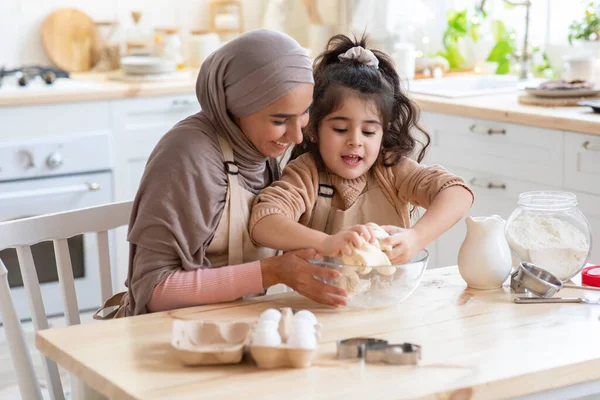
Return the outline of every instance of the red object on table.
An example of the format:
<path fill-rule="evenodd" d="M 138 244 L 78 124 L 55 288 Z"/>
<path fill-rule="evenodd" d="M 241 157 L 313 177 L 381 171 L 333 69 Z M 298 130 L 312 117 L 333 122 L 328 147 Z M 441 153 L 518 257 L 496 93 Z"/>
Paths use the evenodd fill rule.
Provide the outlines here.
<path fill-rule="evenodd" d="M 581 278 L 582 280 L 582 284 L 585 285 L 597 287 L 600 287 L 600 264 L 595 266 L 590 266 L 583 269 Z"/>

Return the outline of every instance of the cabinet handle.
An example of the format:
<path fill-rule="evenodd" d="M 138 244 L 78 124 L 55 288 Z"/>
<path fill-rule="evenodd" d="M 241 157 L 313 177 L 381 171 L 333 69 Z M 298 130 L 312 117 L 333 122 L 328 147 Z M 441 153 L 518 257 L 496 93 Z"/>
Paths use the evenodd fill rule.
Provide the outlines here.
<path fill-rule="evenodd" d="M 506 135 L 506 129 L 495 129 L 484 126 L 474 124 L 469 127 L 469 129 L 472 133 L 481 134 L 493 135 L 495 134 Z"/>
<path fill-rule="evenodd" d="M 585 150 L 594 151 L 600 151 L 600 145 L 598 145 L 594 144 L 589 141 L 585 141 L 582 145 Z"/>
<path fill-rule="evenodd" d="M 102 189 L 101 185 L 96 182 L 92 182 L 90 183 L 86 183 L 68 186 L 50 188 L 27 190 L 15 192 L 1 193 L 0 196 L 0 200 L 11 200 L 29 198 L 43 197 L 62 194 L 66 194 L 86 192 L 94 192 Z"/>
<path fill-rule="evenodd" d="M 506 188 L 506 184 L 502 183 L 497 184 L 490 181 L 476 178 L 472 178 L 470 182 L 472 184 L 471 185 L 483 188 L 490 189 L 498 189 L 505 190 Z"/>

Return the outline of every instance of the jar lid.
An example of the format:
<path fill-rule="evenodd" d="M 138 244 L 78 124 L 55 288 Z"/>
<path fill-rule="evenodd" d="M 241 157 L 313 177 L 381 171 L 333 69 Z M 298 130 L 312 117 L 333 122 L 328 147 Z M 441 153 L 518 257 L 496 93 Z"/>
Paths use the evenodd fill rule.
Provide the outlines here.
<path fill-rule="evenodd" d="M 582 284 L 596 287 L 600 287 L 600 265 L 593 266 L 587 267 L 582 270 Z"/>

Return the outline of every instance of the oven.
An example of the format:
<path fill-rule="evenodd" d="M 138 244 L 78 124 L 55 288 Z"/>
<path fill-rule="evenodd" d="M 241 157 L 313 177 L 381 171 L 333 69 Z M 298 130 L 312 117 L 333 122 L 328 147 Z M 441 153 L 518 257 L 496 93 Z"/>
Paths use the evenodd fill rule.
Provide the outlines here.
<path fill-rule="evenodd" d="M 0 143 L 0 222 L 110 203 L 113 199 L 113 183 L 110 159 L 109 136 L 105 131 L 76 137 L 46 139 L 42 141 Z M 101 302 L 96 242 L 94 234 L 84 234 L 68 239 L 79 308 L 83 311 L 96 309 Z M 32 245 L 32 251 L 37 274 L 40 284 L 47 316 L 62 315 L 63 308 L 52 241 Z M 8 281 L 17 309 L 17 314 L 22 320 L 30 318 L 30 311 L 22 280 L 15 249 L 0 250 L 0 257 L 8 270 Z"/>

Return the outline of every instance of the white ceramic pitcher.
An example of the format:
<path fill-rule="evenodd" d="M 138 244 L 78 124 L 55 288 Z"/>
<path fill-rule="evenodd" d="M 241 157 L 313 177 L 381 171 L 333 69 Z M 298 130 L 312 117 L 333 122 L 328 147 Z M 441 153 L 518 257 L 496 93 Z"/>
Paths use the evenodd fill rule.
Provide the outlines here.
<path fill-rule="evenodd" d="M 506 240 L 504 232 L 506 222 L 498 214 L 487 217 L 466 217 L 467 233 L 465 239 L 461 246 L 458 256 L 458 265 L 460 274 L 470 287 L 477 289 L 499 289 L 512 271 L 512 259 L 510 249 Z"/>

